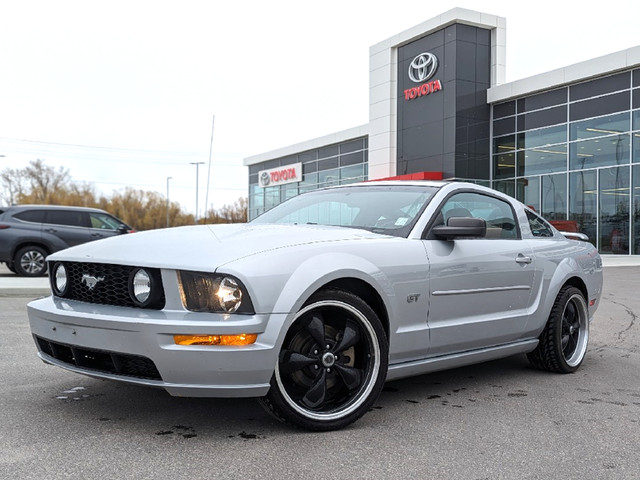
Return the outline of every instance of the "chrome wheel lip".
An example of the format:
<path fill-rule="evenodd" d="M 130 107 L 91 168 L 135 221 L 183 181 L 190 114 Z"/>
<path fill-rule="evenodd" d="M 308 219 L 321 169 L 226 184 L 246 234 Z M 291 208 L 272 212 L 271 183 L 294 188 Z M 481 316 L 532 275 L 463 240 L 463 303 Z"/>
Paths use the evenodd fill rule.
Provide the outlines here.
<path fill-rule="evenodd" d="M 20 260 L 20 264 L 23 270 L 30 274 L 36 273 L 42 271 L 45 264 L 45 257 L 38 251 L 31 250 L 26 252 L 21 256 Z"/>
<path fill-rule="evenodd" d="M 565 305 L 562 315 L 563 321 L 568 307 L 572 302 L 576 310 L 578 317 L 578 338 L 576 342 L 576 347 L 568 358 L 565 355 L 565 361 L 569 367 L 575 367 L 579 365 L 584 357 L 587 349 L 589 336 L 589 329 L 588 312 L 585 300 L 580 294 L 573 294 L 568 300 Z"/>
<path fill-rule="evenodd" d="M 314 303 L 304 308 L 297 313 L 292 324 L 304 315 L 314 309 L 328 307 L 335 307 L 344 309 L 354 316 L 359 325 L 368 336 L 372 350 L 371 354 L 372 358 L 372 364 L 367 376 L 363 381 L 366 387 L 360 390 L 354 400 L 347 403 L 346 407 L 332 412 L 318 412 L 305 408 L 293 400 L 288 393 L 281 379 L 278 360 L 275 369 L 275 379 L 279 389 L 284 399 L 291 408 L 301 415 L 309 419 L 327 422 L 340 419 L 349 415 L 358 409 L 367 400 L 375 385 L 375 378 L 377 378 L 381 363 L 379 339 L 370 323 L 367 319 L 359 310 L 347 303 L 339 301 L 327 300 Z"/>

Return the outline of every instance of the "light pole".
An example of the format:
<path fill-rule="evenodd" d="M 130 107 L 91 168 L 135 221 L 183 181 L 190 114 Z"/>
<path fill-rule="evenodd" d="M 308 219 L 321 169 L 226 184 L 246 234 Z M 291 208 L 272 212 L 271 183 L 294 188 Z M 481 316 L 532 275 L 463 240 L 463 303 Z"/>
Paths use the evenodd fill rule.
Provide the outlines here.
<path fill-rule="evenodd" d="M 169 225 L 169 213 L 170 209 L 169 192 L 169 182 L 172 177 L 167 177 L 166 180 L 166 187 L 167 191 L 166 198 L 166 226 L 168 229 Z"/>
<path fill-rule="evenodd" d="M 195 165 L 196 165 L 196 198 L 195 219 L 195 224 L 198 224 L 198 178 L 199 166 L 200 164 L 204 164 L 206 162 L 190 162 L 190 164 Z"/>

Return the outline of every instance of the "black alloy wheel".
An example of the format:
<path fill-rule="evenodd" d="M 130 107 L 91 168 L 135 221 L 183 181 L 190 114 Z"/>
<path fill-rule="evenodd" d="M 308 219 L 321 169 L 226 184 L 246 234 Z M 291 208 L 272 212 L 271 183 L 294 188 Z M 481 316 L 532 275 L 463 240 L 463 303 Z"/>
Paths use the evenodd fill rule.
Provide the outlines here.
<path fill-rule="evenodd" d="M 261 400 L 266 409 L 280 420 L 309 430 L 331 430 L 341 428 L 355 421 L 370 409 L 382 390 L 388 366 L 388 347 L 385 333 L 377 316 L 370 307 L 357 296 L 338 290 L 325 290 L 314 296 L 308 304 L 297 315 L 285 338 L 274 373 L 269 394 Z"/>
<path fill-rule="evenodd" d="M 535 368 L 561 373 L 571 373 L 576 371 L 583 361 L 587 350 L 589 335 L 589 323 L 587 303 L 582 292 L 574 286 L 565 286 L 558 294 L 547 323 L 539 338 L 539 343 L 536 349 L 527 356 Z"/>

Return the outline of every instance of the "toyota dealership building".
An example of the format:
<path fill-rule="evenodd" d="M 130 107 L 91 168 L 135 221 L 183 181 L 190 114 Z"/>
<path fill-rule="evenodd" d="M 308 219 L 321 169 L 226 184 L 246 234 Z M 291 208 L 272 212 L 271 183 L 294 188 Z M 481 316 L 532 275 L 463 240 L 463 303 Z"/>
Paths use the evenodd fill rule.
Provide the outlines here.
<path fill-rule="evenodd" d="M 253 218 L 281 202 L 300 193 L 329 186 L 383 178 L 460 180 L 483 184 L 516 197 L 564 229 L 584 232 L 603 254 L 640 254 L 640 46 L 505 84 L 505 55 L 506 19 L 465 9 L 454 9 L 370 47 L 369 104 L 369 124 L 244 159 L 249 169 L 249 218 Z"/>

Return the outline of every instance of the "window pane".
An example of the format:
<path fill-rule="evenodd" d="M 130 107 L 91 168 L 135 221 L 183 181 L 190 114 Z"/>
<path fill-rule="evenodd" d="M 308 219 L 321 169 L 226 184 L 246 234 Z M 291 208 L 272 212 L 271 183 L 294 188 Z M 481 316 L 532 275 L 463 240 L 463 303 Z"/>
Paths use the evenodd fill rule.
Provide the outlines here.
<path fill-rule="evenodd" d="M 272 208 L 280 203 L 280 189 L 279 185 L 274 187 L 268 187 L 264 189 L 264 207 L 265 211 Z"/>
<path fill-rule="evenodd" d="M 493 106 L 493 116 L 495 119 L 515 114 L 515 101 L 511 101 Z"/>
<path fill-rule="evenodd" d="M 318 161 L 318 171 L 333 169 L 338 167 L 339 166 L 339 162 L 338 157 L 327 159 Z"/>
<path fill-rule="evenodd" d="M 334 186 L 339 184 L 339 168 L 334 168 L 336 169 L 321 171 L 318 175 L 318 182 L 321 188 L 322 187 Z"/>
<path fill-rule="evenodd" d="M 340 145 L 340 153 L 343 154 L 352 152 L 363 149 L 363 139 L 361 138 L 348 142 L 344 143 Z"/>
<path fill-rule="evenodd" d="M 570 183 L 569 188 L 569 220 L 575 222 L 577 231 L 585 234 L 589 237 L 589 241 L 595 245 L 597 241 L 597 181 L 596 170 L 571 173 L 569 179 Z"/>
<path fill-rule="evenodd" d="M 544 173 L 566 171 L 567 167 L 567 146 L 564 144 L 545 147 L 536 148 L 520 152 L 522 155 L 518 156 L 518 176 L 526 176 L 534 174 L 540 174 Z"/>
<path fill-rule="evenodd" d="M 629 254 L 629 167 L 619 167 L 618 168 L 604 169 L 600 171 L 600 253 Z"/>
<path fill-rule="evenodd" d="M 518 131 L 533 129 L 567 122 L 567 108 L 566 104 L 561 106 L 522 115 L 518 115 L 518 119 L 517 123 Z"/>
<path fill-rule="evenodd" d="M 507 153 L 498 155 L 494 155 L 493 159 L 494 165 L 494 178 L 498 179 L 503 178 L 511 178 L 515 177 L 516 152 Z M 521 152 L 518 152 L 519 155 Z"/>
<path fill-rule="evenodd" d="M 625 112 L 618 114 L 571 123 L 570 128 L 570 141 L 604 136 L 605 135 L 625 133 L 629 131 L 629 113 Z"/>
<path fill-rule="evenodd" d="M 515 117 L 510 117 L 493 121 L 493 133 L 494 137 L 503 135 L 515 132 Z"/>
<path fill-rule="evenodd" d="M 566 128 L 566 124 L 530 131 L 518 134 L 518 149 L 524 149 L 559 143 L 565 143 L 567 133 Z"/>
<path fill-rule="evenodd" d="M 579 84 L 570 87 L 570 100 L 573 101 L 587 98 L 629 88 L 630 86 L 630 72 L 623 72 L 623 73 L 593 80 Z"/>
<path fill-rule="evenodd" d="M 43 223 L 45 219 L 46 210 L 28 210 L 26 211 L 17 213 L 13 217 L 19 219 L 23 221 L 37 223 Z"/>
<path fill-rule="evenodd" d="M 640 132 L 637 132 L 633 134 L 633 151 L 632 162 L 635 163 L 640 163 Z"/>
<path fill-rule="evenodd" d="M 533 237 L 553 237 L 553 231 L 546 222 L 540 217 L 529 211 L 526 211 L 528 221 Z"/>
<path fill-rule="evenodd" d="M 632 113 L 633 118 L 633 130 L 640 130 L 640 110 L 637 110 Z"/>
<path fill-rule="evenodd" d="M 515 150 L 515 142 L 516 138 L 515 135 L 506 136 L 494 139 L 494 147 L 493 152 L 497 154 L 505 152 L 512 150 Z"/>
<path fill-rule="evenodd" d="M 340 166 L 346 166 L 358 164 L 363 163 L 364 159 L 364 151 L 359 151 L 361 152 L 352 153 L 345 155 L 340 155 Z"/>
<path fill-rule="evenodd" d="M 123 224 L 113 217 L 109 215 L 100 213 L 89 213 L 91 228 L 95 228 L 111 230 L 118 230 Z"/>
<path fill-rule="evenodd" d="M 567 92 L 566 88 L 550 91 L 524 98 L 518 100 L 518 112 L 521 113 L 552 106 L 567 102 Z"/>
<path fill-rule="evenodd" d="M 281 201 L 284 201 L 297 195 L 298 195 L 298 183 L 293 183 L 289 184 L 286 184 L 281 186 Z"/>
<path fill-rule="evenodd" d="M 47 211 L 45 223 L 60 225 L 83 227 L 88 227 L 88 216 L 84 212 L 74 211 L 55 210 Z"/>
<path fill-rule="evenodd" d="M 486 238 L 516 239 L 519 236 L 513 211 L 511 207 L 508 203 L 494 197 L 473 193 L 462 193 L 451 196 L 443 206 L 441 211 L 443 219 L 445 223 L 450 217 L 471 217 L 485 219 L 487 230 Z"/>
<path fill-rule="evenodd" d="M 309 151 L 298 154 L 299 162 L 303 163 L 307 163 L 315 161 L 317 158 L 317 150 L 311 150 L 313 151 Z"/>
<path fill-rule="evenodd" d="M 540 211 L 540 177 L 532 177 L 528 178 L 518 178 L 516 184 L 516 198 L 523 203 L 538 212 Z"/>
<path fill-rule="evenodd" d="M 494 181 L 494 189 L 500 192 L 504 193 L 513 197 L 515 197 L 515 180 L 505 180 L 503 181 Z"/>
<path fill-rule="evenodd" d="M 358 165 L 354 165 L 346 167 L 342 167 L 340 170 L 340 178 L 342 184 L 345 180 L 354 179 L 361 180 L 364 175 L 364 167 L 363 163 Z"/>
<path fill-rule="evenodd" d="M 556 175 L 548 175 L 542 176 L 542 216 L 548 220 L 566 220 L 566 201 L 567 187 L 566 182 L 567 178 L 566 174 L 558 174 Z"/>
<path fill-rule="evenodd" d="M 338 145 L 333 145 L 325 147 L 319 149 L 318 152 L 318 158 L 320 159 L 338 155 Z"/>
<path fill-rule="evenodd" d="M 570 144 L 570 170 L 574 170 L 613 165 L 628 164 L 630 160 L 630 136 L 625 134 L 578 142 Z"/>
<path fill-rule="evenodd" d="M 570 121 L 580 120 L 586 118 L 599 116 L 622 111 L 629 110 L 630 100 L 630 91 L 627 91 L 615 94 L 575 103 L 570 105 Z"/>

